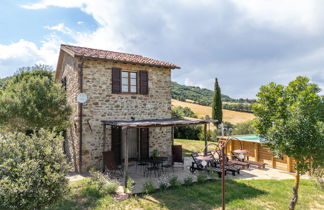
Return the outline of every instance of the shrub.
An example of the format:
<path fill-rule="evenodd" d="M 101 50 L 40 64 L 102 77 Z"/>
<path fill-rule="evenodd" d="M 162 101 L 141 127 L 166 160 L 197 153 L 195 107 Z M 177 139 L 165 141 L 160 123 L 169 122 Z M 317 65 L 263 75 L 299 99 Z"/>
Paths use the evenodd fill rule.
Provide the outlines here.
<path fill-rule="evenodd" d="M 193 178 L 191 177 L 186 177 L 184 180 L 184 185 L 187 186 L 191 186 L 193 183 Z"/>
<path fill-rule="evenodd" d="M 90 178 L 91 185 L 92 185 L 97 189 L 99 193 L 106 194 L 112 194 L 116 193 L 119 186 L 119 183 L 116 181 L 111 179 L 107 176 L 98 171 L 93 171 L 95 172 L 90 172 L 90 174 L 91 180 Z"/>
<path fill-rule="evenodd" d="M 174 176 L 170 178 L 169 181 L 170 187 L 177 187 L 182 184 L 178 181 L 178 177 L 176 176 Z"/>
<path fill-rule="evenodd" d="M 175 138 L 186 139 L 193 139 L 197 140 L 199 139 L 198 134 L 201 132 L 202 126 L 198 125 L 192 125 L 190 126 L 178 126 L 174 127 L 174 132 Z"/>
<path fill-rule="evenodd" d="M 161 190 L 166 190 L 169 186 L 168 177 L 166 176 L 162 176 L 158 179 L 159 187 Z"/>
<path fill-rule="evenodd" d="M 239 123 L 236 124 L 234 129 L 233 130 L 233 135 L 242 135 L 251 134 L 255 134 L 254 120 L 250 120 L 245 122 Z"/>
<path fill-rule="evenodd" d="M 152 182 L 150 181 L 144 183 L 143 188 L 146 194 L 147 193 L 148 194 L 154 192 L 156 190 Z"/>
<path fill-rule="evenodd" d="M 127 193 L 132 193 L 135 183 L 133 179 L 132 178 L 128 178 L 127 182 L 127 186 L 126 189 Z"/>
<path fill-rule="evenodd" d="M 206 181 L 207 179 L 207 175 L 204 173 L 199 173 L 197 176 L 197 181 L 198 183 L 202 183 Z"/>
<path fill-rule="evenodd" d="M 63 138 L 45 130 L 41 130 L 30 136 L 20 133 L 8 133 L 4 135 L 0 135 L 0 203 L 0 209 L 40 209 L 52 204 L 61 199 L 68 190 L 68 181 L 66 177 L 68 166 L 66 162 L 66 158 L 62 150 L 62 144 Z"/>

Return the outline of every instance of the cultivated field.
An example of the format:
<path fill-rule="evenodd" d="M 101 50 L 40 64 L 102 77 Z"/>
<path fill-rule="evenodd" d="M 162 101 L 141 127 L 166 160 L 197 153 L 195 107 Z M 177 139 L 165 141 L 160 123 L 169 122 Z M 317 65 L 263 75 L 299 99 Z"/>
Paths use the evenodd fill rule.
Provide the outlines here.
<path fill-rule="evenodd" d="M 228 110 L 224 110 L 223 108 L 223 121 L 226 121 L 235 124 L 243 122 L 249 120 L 253 119 L 255 117 L 253 114 L 249 113 L 240 112 Z M 172 99 L 172 105 L 177 106 L 188 107 L 194 111 L 192 112 L 195 112 L 199 118 L 208 115 L 211 117 L 212 113 L 211 107 L 194 104 L 180 101 Z"/>

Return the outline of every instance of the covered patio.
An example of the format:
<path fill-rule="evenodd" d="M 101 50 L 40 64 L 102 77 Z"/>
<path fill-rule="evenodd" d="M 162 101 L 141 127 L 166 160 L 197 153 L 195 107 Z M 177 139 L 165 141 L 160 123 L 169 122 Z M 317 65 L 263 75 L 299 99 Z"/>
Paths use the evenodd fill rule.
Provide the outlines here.
<path fill-rule="evenodd" d="M 146 120 L 141 120 L 123 121 L 115 120 L 111 121 L 107 120 L 108 121 L 102 121 L 103 131 L 103 152 L 105 152 L 106 138 L 106 127 L 109 126 L 117 127 L 121 129 L 121 140 L 122 150 L 123 164 L 122 162 L 123 168 L 123 183 L 126 187 L 127 181 L 129 176 L 136 176 L 134 173 L 134 167 L 130 166 L 129 163 L 128 151 L 130 142 L 129 141 L 130 136 L 128 130 L 132 128 L 146 128 L 167 127 L 171 127 L 172 147 L 174 144 L 174 138 L 173 140 L 174 132 L 174 126 L 180 126 L 197 125 L 201 124 L 204 125 L 205 137 L 204 139 L 205 143 L 205 154 L 207 151 L 207 125 L 210 123 L 216 123 L 219 121 L 213 120 L 197 120 L 175 119 L 148 119 Z M 103 162 L 103 170 L 105 169 L 104 160 Z"/>

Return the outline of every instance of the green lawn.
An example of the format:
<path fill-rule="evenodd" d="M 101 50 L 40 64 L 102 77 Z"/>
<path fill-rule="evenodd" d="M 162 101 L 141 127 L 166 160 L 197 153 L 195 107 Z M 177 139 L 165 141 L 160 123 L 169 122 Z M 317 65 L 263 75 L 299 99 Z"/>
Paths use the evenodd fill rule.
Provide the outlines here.
<path fill-rule="evenodd" d="M 183 151 L 183 155 L 186 156 L 190 156 L 192 152 L 203 152 L 205 147 L 204 145 L 204 141 L 195 140 L 179 139 L 174 139 L 175 146 L 176 145 L 182 145 Z M 207 142 L 210 143 L 212 142 Z"/>
<path fill-rule="evenodd" d="M 67 195 L 63 201 L 49 209 L 142 209 L 196 209 L 216 209 L 220 208 L 221 202 L 221 185 L 220 181 L 208 182 L 201 184 L 197 184 L 190 187 L 179 187 L 175 189 L 170 189 L 164 192 L 157 192 L 150 195 L 146 195 L 133 197 L 125 201 L 119 202 L 115 201 L 111 196 L 101 194 L 87 184 L 87 179 L 71 184 L 71 192 Z M 226 180 L 226 205 L 227 209 L 274 209 L 278 210 L 283 209 L 287 209 L 291 194 L 291 188 L 293 184 L 293 180 L 285 180 L 281 181 L 275 180 Z M 319 189 L 313 181 L 305 180 L 301 180 L 300 193 L 297 209 L 324 209 L 324 192 Z"/>
<path fill-rule="evenodd" d="M 87 184 L 88 178 L 71 184 L 71 190 L 64 200 L 49 209 L 144 209 L 175 209 L 179 210 L 184 209 L 219 209 L 221 204 L 221 184 L 219 180 L 212 182 L 208 182 L 187 187 L 182 186 L 175 189 L 169 189 L 163 192 L 157 192 L 150 195 L 135 196 L 125 201 L 120 202 L 116 201 L 109 195 L 104 195 L 95 190 L 91 185 Z M 288 205 L 290 200 L 293 184 L 293 180 L 226 180 L 226 205 L 227 209 L 274 209 L 278 210 L 283 209 L 288 209 Z M 324 209 L 324 192 L 317 187 L 314 181 L 306 180 L 301 180 L 300 193 L 297 209 Z M 204 148 L 204 142 L 191 140 L 176 139 L 174 143 L 183 145 L 183 149 L 184 155 L 188 156 L 193 152 L 202 152 Z"/>

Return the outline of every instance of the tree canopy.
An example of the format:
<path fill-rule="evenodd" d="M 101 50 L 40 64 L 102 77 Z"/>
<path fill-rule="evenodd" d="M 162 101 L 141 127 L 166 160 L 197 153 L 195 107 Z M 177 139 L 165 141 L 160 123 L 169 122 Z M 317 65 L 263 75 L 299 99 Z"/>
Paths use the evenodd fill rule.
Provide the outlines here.
<path fill-rule="evenodd" d="M 316 84 L 310 83 L 308 78 L 304 77 L 297 77 L 294 81 L 290 82 L 287 86 L 271 83 L 260 88 L 260 92 L 257 94 L 258 98 L 257 103 L 253 105 L 254 113 L 257 117 L 256 124 L 256 128 L 261 137 L 265 139 L 267 144 L 274 153 L 278 155 L 286 155 L 296 160 L 296 183 L 294 189 L 295 196 L 292 201 L 290 208 L 294 210 L 294 206 L 297 202 L 297 195 L 299 180 L 299 174 L 320 166 L 324 164 L 324 128 L 322 120 L 323 116 L 322 108 L 323 104 L 323 98 L 318 95 L 320 90 Z"/>
<path fill-rule="evenodd" d="M 53 73 L 49 67 L 36 65 L 36 66 L 24 68 L 20 69 L 17 74 L 5 81 L 0 90 L 0 126 L 4 127 L 10 130 L 18 130 L 22 131 L 31 130 L 39 130 L 40 128 L 51 129 L 55 128 L 60 129 L 64 129 L 68 124 L 68 119 L 72 109 L 67 104 L 65 92 L 61 86 L 53 81 Z"/>

